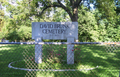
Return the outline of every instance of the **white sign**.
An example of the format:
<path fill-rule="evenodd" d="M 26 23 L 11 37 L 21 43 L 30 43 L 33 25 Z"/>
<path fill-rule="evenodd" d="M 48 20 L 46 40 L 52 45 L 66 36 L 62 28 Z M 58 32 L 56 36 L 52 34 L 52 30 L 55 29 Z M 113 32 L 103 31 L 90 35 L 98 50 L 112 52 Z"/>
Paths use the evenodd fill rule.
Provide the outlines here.
<path fill-rule="evenodd" d="M 50 39 L 61 40 L 65 40 L 66 38 L 67 42 L 74 42 L 74 40 L 78 40 L 78 23 L 76 22 L 33 22 L 32 25 L 32 39 L 35 39 L 36 42 L 42 42 L 42 39 Z M 75 50 L 73 49 L 74 45 L 67 45 L 67 64 L 74 64 L 74 52 L 71 50 Z M 35 62 L 38 63 L 42 63 L 42 45 L 35 45 Z"/>
<path fill-rule="evenodd" d="M 38 36 L 42 38 L 43 39 L 51 39 L 60 40 L 58 39 L 63 40 L 64 40 L 68 38 L 70 36 L 74 37 L 75 40 L 78 40 L 78 23 L 76 22 L 32 22 L 32 39 L 35 39 L 35 37 L 39 37 Z"/>

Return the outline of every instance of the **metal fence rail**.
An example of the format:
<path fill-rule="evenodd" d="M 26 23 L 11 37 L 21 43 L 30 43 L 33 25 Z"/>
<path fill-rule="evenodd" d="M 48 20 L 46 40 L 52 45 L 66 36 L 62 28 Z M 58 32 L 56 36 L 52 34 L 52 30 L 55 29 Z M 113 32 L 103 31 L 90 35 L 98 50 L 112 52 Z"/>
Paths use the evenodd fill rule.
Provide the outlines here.
<path fill-rule="evenodd" d="M 120 42 L 0 42 L 0 44 L 41 44 L 39 45 L 48 44 L 100 44 L 107 45 L 111 44 L 120 45 Z"/>
<path fill-rule="evenodd" d="M 39 45 L 48 44 L 103 44 L 99 42 L 0 42 L 0 44 L 41 44 Z"/>
<path fill-rule="evenodd" d="M 107 44 L 105 45 L 110 44 L 115 44 L 119 45 L 120 43 L 120 42 L 0 42 L 0 44 L 42 44 L 40 45 L 47 44 Z"/>
<path fill-rule="evenodd" d="M 120 65 L 120 42 L 12 42 L 4 43 L 6 42 L 1 42 L 0 45 L 0 76 L 3 77 L 47 77 L 91 77 L 119 77 Z M 73 64 L 69 64 L 69 60 L 73 62 L 75 62 Z M 41 61 L 40 63 L 35 60 L 41 59 Z M 37 55 L 36 53 L 37 51 Z"/>

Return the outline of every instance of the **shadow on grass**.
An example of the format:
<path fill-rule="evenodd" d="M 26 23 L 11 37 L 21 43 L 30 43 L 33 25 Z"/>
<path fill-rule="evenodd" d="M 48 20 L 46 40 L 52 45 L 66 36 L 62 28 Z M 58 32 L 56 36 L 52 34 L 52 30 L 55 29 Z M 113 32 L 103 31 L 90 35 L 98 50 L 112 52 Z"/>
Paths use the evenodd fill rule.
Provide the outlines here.
<path fill-rule="evenodd" d="M 3 77 L 20 77 L 31 76 L 29 75 L 30 73 L 29 72 L 22 70 L 15 69 L 11 68 L 8 67 L 8 64 L 12 62 L 24 60 L 29 58 L 26 58 L 26 55 L 23 53 L 27 53 L 25 51 L 25 47 L 26 49 L 27 45 L 1 45 L 0 48 L 0 76 Z M 19 64 L 18 62 L 17 66 L 24 67 L 26 66 L 27 68 L 26 63 L 24 64 Z M 36 76 L 36 74 L 33 75 Z"/>
<path fill-rule="evenodd" d="M 95 73 L 95 75 L 97 75 L 99 77 L 118 77 L 119 75 L 120 65 L 119 67 L 120 63 L 120 59 L 119 61 L 120 57 L 120 47 L 119 47 L 115 49 L 114 49 L 110 47 L 109 46 L 109 50 L 106 46 L 94 45 L 84 45 L 80 46 L 81 51 L 81 55 L 86 55 L 81 59 L 81 63 L 85 65 L 97 66 L 97 65 L 100 67 L 94 70 L 91 71 Z M 112 50 L 111 52 L 109 51 Z"/>
<path fill-rule="evenodd" d="M 76 77 L 118 77 L 119 75 L 119 70 L 120 60 L 119 62 L 120 56 L 120 50 L 119 46 L 118 49 L 113 52 L 107 52 L 105 46 L 95 45 L 76 45 L 75 47 L 79 48 L 75 52 L 75 59 L 78 60 L 74 65 L 67 65 L 66 61 L 64 62 L 56 63 L 56 62 L 51 60 L 50 61 L 46 61 L 50 58 L 53 59 L 51 53 L 53 51 L 50 46 L 52 45 L 50 45 L 47 47 L 43 46 L 43 64 L 39 64 L 39 65 L 34 63 L 34 45 L 7 45 L 3 46 L 0 46 L 0 70 L 0 76 L 5 77 L 23 77 L 27 76 L 40 77 Z M 14 66 L 19 67 L 23 67 L 29 69 L 77 69 L 82 67 L 83 66 L 83 68 L 88 68 L 84 66 L 94 67 L 98 66 L 100 67 L 93 70 L 87 71 L 62 71 L 64 72 L 56 71 L 39 71 L 34 72 L 19 70 L 8 68 L 8 64 L 11 62 L 18 61 L 21 60 L 26 61 L 23 63 L 14 64 Z M 61 54 L 64 56 L 56 56 L 61 59 L 66 60 L 66 50 L 66 46 L 63 45 L 63 46 L 54 47 L 54 52 L 57 52 L 54 54 Z M 59 59 L 55 60 L 57 61 Z M 47 53 L 48 51 L 49 53 Z M 77 55 L 76 53 L 77 51 Z"/>

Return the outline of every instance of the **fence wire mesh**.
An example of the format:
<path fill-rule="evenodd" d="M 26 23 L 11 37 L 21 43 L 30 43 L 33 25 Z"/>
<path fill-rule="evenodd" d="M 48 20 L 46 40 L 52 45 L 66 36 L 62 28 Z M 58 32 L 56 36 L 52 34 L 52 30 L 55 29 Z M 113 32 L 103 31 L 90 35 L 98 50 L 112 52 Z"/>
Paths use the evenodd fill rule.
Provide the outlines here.
<path fill-rule="evenodd" d="M 33 43 L 29 43 L 25 42 L 27 43 L 0 43 L 0 76 L 3 77 L 119 77 L 120 65 L 120 47 L 119 43 L 81 43 L 83 42 L 75 43 L 63 43 L 65 42 L 57 43 Z M 41 54 L 41 62 L 39 63 L 36 62 L 36 57 L 40 56 Z M 75 63 L 73 64 L 69 64 L 67 63 L 71 61 Z M 69 55 L 68 50 L 70 50 L 71 51 Z M 35 53 L 37 50 L 37 54 Z M 41 52 L 40 54 L 38 53 Z"/>

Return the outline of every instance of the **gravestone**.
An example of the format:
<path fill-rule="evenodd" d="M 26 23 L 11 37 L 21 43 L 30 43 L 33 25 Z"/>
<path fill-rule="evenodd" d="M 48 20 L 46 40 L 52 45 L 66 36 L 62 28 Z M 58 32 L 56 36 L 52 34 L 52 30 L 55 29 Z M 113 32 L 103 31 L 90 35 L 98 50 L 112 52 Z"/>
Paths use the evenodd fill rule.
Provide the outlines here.
<path fill-rule="evenodd" d="M 67 40 L 67 42 L 74 42 L 74 40 L 78 40 L 78 23 L 76 22 L 32 22 L 32 39 L 35 39 L 36 42 L 42 42 L 42 39 L 46 39 L 59 40 Z M 74 64 L 74 51 L 73 53 L 74 47 L 73 49 L 74 45 L 67 45 L 67 64 Z M 38 63 L 42 63 L 42 46 L 40 45 L 35 45 L 35 62 Z"/>

